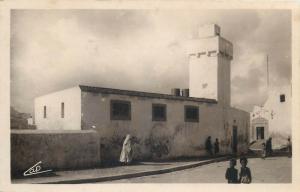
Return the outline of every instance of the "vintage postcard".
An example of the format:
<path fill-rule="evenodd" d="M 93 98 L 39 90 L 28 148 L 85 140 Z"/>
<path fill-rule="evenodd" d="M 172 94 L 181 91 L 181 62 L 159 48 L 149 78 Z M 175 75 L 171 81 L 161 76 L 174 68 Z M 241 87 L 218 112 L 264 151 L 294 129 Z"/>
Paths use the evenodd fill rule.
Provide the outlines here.
<path fill-rule="evenodd" d="M 296 190 L 299 177 L 297 161 L 298 138 L 297 121 L 299 89 L 299 49 L 299 4 L 295 2 L 271 2 L 252 4 L 241 2 L 227 4 L 223 2 L 203 4 L 195 1 L 163 1 L 151 2 L 129 1 L 93 1 L 87 2 L 53 1 L 10 3 L 0 0 L 0 8 L 3 44 L 0 49 L 2 56 L 1 84 L 5 93 L 1 93 L 1 104 L 3 121 L 1 141 L 3 151 L 1 159 L 1 191 L 35 191 L 57 189 L 71 190 L 98 189 L 117 191 L 122 190 L 138 190 L 141 184 L 147 184 L 144 190 L 164 190 L 162 183 L 175 190 L 195 190 L 203 185 L 209 189 L 220 191 L 214 184 L 218 184 L 224 190 L 231 190 L 234 183 L 246 190 Z"/>

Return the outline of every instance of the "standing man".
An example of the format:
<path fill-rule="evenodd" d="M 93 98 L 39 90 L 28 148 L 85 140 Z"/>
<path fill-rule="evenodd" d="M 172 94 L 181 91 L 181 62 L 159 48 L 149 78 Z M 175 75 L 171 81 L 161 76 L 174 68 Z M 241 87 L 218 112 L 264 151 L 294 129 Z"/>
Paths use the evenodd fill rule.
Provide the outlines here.
<path fill-rule="evenodd" d="M 270 142 L 269 140 L 270 150 L 270 151 L 271 156 L 273 152 L 272 143 L 272 137 L 269 138 Z"/>
<path fill-rule="evenodd" d="M 205 147 L 206 151 L 211 157 L 213 155 L 212 151 L 211 136 L 208 136 L 207 140 L 206 138 Z"/>
<path fill-rule="evenodd" d="M 272 154 L 272 139 L 270 136 L 266 143 L 267 156 L 271 156 Z"/>
<path fill-rule="evenodd" d="M 287 147 L 288 155 L 289 158 L 292 157 L 292 145 L 290 137 L 288 137 Z"/>
<path fill-rule="evenodd" d="M 219 142 L 217 137 L 214 144 L 214 150 L 216 156 L 219 152 Z"/>

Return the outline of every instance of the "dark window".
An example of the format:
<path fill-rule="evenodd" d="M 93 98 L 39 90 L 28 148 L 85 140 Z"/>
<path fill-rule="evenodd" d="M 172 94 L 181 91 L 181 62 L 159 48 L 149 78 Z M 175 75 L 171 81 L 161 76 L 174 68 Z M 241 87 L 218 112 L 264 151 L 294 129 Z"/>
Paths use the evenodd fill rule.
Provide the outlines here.
<path fill-rule="evenodd" d="M 166 121 L 166 105 L 164 104 L 153 104 L 152 107 L 152 120 L 155 121 Z"/>
<path fill-rule="evenodd" d="M 280 102 L 285 102 L 285 95 L 283 94 L 281 95 L 280 96 Z"/>
<path fill-rule="evenodd" d="M 264 127 L 256 127 L 256 134 L 257 140 L 262 139 L 264 139 Z"/>
<path fill-rule="evenodd" d="M 126 101 L 116 100 L 111 100 L 111 120 L 131 120 L 131 106 L 130 102 Z"/>
<path fill-rule="evenodd" d="M 199 122 L 199 108 L 196 106 L 185 106 L 185 121 L 188 122 Z"/>
<path fill-rule="evenodd" d="M 62 102 L 61 105 L 61 118 L 64 118 L 64 102 Z"/>
<path fill-rule="evenodd" d="M 44 106 L 44 112 L 43 110 L 44 118 L 46 118 L 47 117 L 46 106 Z"/>

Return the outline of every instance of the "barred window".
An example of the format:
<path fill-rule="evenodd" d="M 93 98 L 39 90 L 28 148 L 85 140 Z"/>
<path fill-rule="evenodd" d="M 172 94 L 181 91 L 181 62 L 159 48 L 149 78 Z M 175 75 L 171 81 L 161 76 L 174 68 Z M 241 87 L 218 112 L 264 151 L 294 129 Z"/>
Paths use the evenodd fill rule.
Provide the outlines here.
<path fill-rule="evenodd" d="M 196 106 L 185 106 L 185 122 L 199 122 L 199 108 Z"/>
<path fill-rule="evenodd" d="M 117 100 L 111 100 L 111 120 L 131 120 L 131 103 L 129 101 Z"/>
<path fill-rule="evenodd" d="M 166 119 L 166 105 L 164 104 L 152 104 L 152 120 L 155 121 L 166 121 L 167 117 Z"/>

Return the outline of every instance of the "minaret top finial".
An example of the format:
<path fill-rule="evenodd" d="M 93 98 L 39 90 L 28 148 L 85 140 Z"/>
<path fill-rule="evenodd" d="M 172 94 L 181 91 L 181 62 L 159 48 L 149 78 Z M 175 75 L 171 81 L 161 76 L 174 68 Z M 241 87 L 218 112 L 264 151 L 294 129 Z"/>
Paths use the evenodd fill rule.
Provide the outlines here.
<path fill-rule="evenodd" d="M 214 24 L 207 24 L 202 26 L 201 26 L 198 31 L 198 37 L 200 38 L 211 37 L 216 36 L 220 36 L 220 27 L 218 25 Z"/>

